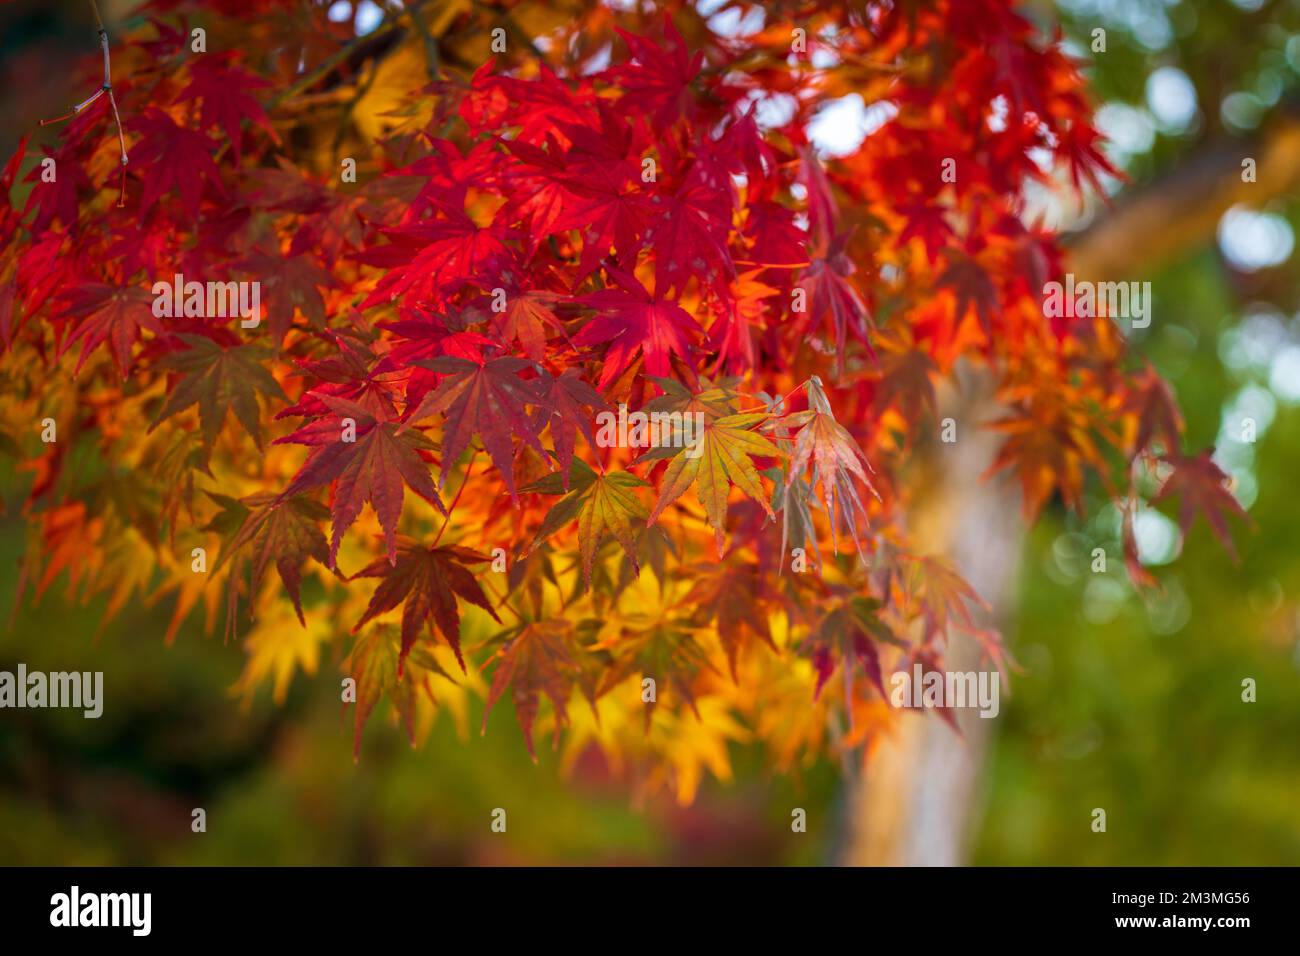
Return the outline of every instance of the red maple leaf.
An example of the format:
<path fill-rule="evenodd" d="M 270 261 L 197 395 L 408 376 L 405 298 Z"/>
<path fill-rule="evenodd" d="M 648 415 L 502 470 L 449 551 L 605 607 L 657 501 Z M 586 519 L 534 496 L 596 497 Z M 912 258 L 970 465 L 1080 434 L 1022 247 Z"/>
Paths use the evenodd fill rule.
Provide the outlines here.
<path fill-rule="evenodd" d="M 108 344 L 120 372 L 124 378 L 131 363 L 132 347 L 138 338 L 140 328 L 144 327 L 156 333 L 160 332 L 160 327 L 152 311 L 152 296 L 143 288 L 128 286 L 122 287 L 97 283 L 86 283 L 65 293 L 68 314 L 83 319 L 60 347 L 60 355 L 80 339 L 82 346 L 75 370 L 79 373 L 88 355 L 101 344 Z"/>
<path fill-rule="evenodd" d="M 703 331 L 693 317 L 674 302 L 651 295 L 635 277 L 616 268 L 608 266 L 607 270 L 621 288 L 608 288 L 581 298 L 583 303 L 595 307 L 600 314 L 580 330 L 573 340 L 575 344 L 583 346 L 607 343 L 601 375 L 598 387 L 603 389 L 631 365 L 638 350 L 643 353 L 647 375 L 666 376 L 671 372 L 670 356 L 674 354 L 688 359 L 694 350 L 692 338 Z"/>
<path fill-rule="evenodd" d="M 1228 486 L 1229 477 L 1211 458 L 1213 448 L 1194 456 L 1171 455 L 1163 459 L 1174 467 L 1152 500 L 1158 503 L 1175 494 L 1180 495 L 1179 524 L 1185 536 L 1194 523 L 1198 512 L 1203 514 L 1213 533 L 1236 561 L 1237 555 L 1226 518 L 1231 513 L 1250 524 L 1249 516 L 1237 501 Z"/>
<path fill-rule="evenodd" d="M 462 211 L 453 211 L 443 220 L 420 223 L 384 230 L 392 241 L 389 245 L 373 249 L 357 257 L 370 264 L 387 267 L 388 272 L 362 304 L 363 308 L 404 297 L 414 297 L 413 301 L 444 302 L 473 280 L 485 275 L 502 275 L 510 272 L 511 254 L 495 228 L 481 228 Z"/>
<path fill-rule="evenodd" d="M 178 125 L 166 114 L 157 108 L 151 108 L 128 124 L 129 128 L 140 132 L 144 138 L 131 149 L 132 168 L 142 168 L 141 178 L 144 184 L 141 205 L 146 211 L 164 194 L 175 189 L 189 215 L 196 218 L 206 186 L 220 197 L 225 197 L 225 190 L 213 158 L 216 144 L 206 135 Z"/>
<path fill-rule="evenodd" d="M 330 550 L 330 567 L 335 567 L 337 552 L 343 535 L 359 515 L 367 500 L 374 507 L 385 534 L 388 563 L 396 563 L 397 524 L 401 515 L 404 484 L 447 514 L 420 451 L 432 451 L 435 445 L 415 430 L 399 430 L 398 422 L 379 420 L 369 409 L 345 399 L 323 395 L 319 398 L 334 413 L 274 442 L 312 445 L 312 454 L 283 494 L 287 497 L 337 481 L 332 505 L 333 529 Z M 355 441 L 347 440 L 348 419 L 355 428 Z"/>
<path fill-rule="evenodd" d="M 605 74 L 626 91 L 623 100 L 634 115 L 646 116 L 657 129 L 666 129 L 680 117 L 692 117 L 694 104 L 690 86 L 703 64 L 703 54 L 700 50 L 692 54 L 670 18 L 665 17 L 665 39 L 662 43 L 618 29 L 618 33 L 629 46 L 634 61 L 612 67 Z"/>
<path fill-rule="evenodd" d="M 857 270 L 845 250 L 847 236 L 840 236 L 831 242 L 824 256 L 815 256 L 798 281 L 807 296 L 807 317 L 800 326 L 821 319 L 834 337 L 837 369 L 842 369 L 848 330 L 852 330 L 856 338 L 869 345 L 867 337 L 870 319 L 865 302 L 850 277 Z"/>
<path fill-rule="evenodd" d="M 570 469 L 572 465 L 577 433 L 580 428 L 591 446 L 596 447 L 591 410 L 607 407 L 606 402 L 580 375 L 576 369 L 570 368 L 558 377 L 546 375 L 541 380 L 539 392 L 542 402 L 536 413 L 543 421 L 536 424 L 539 432 L 543 422 L 549 422 L 564 489 L 568 490 Z"/>
<path fill-rule="evenodd" d="M 234 57 L 230 52 L 221 54 L 206 55 L 193 61 L 190 83 L 176 95 L 175 104 L 199 100 L 202 104 L 199 117 L 199 127 L 205 130 L 214 126 L 223 130 L 231 142 L 235 161 L 238 165 L 241 153 L 241 122 L 246 119 L 261 127 L 278 143 L 279 139 L 260 104 L 248 92 L 270 86 L 269 82 L 227 63 Z"/>
<path fill-rule="evenodd" d="M 998 291 L 990 276 L 975 258 L 950 248 L 947 252 L 950 263 L 948 267 L 936 280 L 936 287 L 947 287 L 953 290 L 956 302 L 952 319 L 954 327 L 960 325 L 970 307 L 974 306 L 980 325 L 986 335 L 990 333 L 994 315 L 999 306 Z"/>
<path fill-rule="evenodd" d="M 52 182 L 46 182 L 43 177 L 46 167 L 40 164 L 36 165 L 27 176 L 25 180 L 35 184 L 28 196 L 24 214 L 37 210 L 31 227 L 37 231 L 46 230 L 56 218 L 69 228 L 75 227 L 78 219 L 80 192 L 89 188 L 91 184 L 81 164 L 69 156 L 47 149 L 46 150 L 55 161 L 57 174 Z"/>
<path fill-rule="evenodd" d="M 435 623 L 454 652 L 462 670 L 466 670 L 460 646 L 460 623 L 456 600 L 457 596 L 483 609 L 500 622 L 481 588 L 465 564 L 491 561 L 489 556 L 458 546 L 424 547 L 405 539 L 394 564 L 383 558 L 372 563 L 351 577 L 382 577 L 363 615 L 353 627 L 354 633 L 369 621 L 403 603 L 399 669 L 427 621 L 431 633 Z"/>
<path fill-rule="evenodd" d="M 473 434 L 478 434 L 513 498 L 517 500 L 513 471 L 512 433 L 520 436 L 541 455 L 546 455 L 537 437 L 537 425 L 525 412 L 525 404 L 538 405 L 543 403 L 532 385 L 519 377 L 519 372 L 532 367 L 529 361 L 515 357 L 500 357 L 479 363 L 453 357 L 444 357 L 415 363 L 447 376 L 437 388 L 426 395 L 406 419 L 408 424 L 445 412 L 441 484 L 445 481 L 451 467 L 468 445 Z"/>
<path fill-rule="evenodd" d="M 717 179 L 705 163 L 695 163 L 677 191 L 651 196 L 650 207 L 658 213 L 647 226 L 644 239 L 655 251 L 655 287 L 662 292 L 681 291 L 692 278 L 699 278 L 703 283 L 724 289 L 736 272 L 727 245 L 732 220 L 731 181 L 719 174 Z"/>
<path fill-rule="evenodd" d="M 556 123 L 556 134 L 568 140 L 572 145 L 562 159 L 565 171 L 558 178 L 572 195 L 572 202 L 554 224 L 557 230 L 579 229 L 583 242 L 583 252 L 578 271 L 579 278 L 587 276 L 612 249 L 623 267 L 630 268 L 644 241 L 642 233 L 650 209 L 648 205 L 649 194 L 641 180 L 642 166 L 637 156 L 640 146 L 627 119 L 606 105 L 597 109 L 598 123 L 575 125 Z"/>

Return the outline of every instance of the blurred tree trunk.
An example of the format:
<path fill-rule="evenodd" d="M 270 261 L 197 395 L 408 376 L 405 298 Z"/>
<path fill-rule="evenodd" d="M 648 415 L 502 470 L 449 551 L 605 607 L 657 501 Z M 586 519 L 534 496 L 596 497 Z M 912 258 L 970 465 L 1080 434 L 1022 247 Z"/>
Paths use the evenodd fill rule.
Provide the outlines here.
<path fill-rule="evenodd" d="M 902 714 L 896 735 L 877 743 L 863 770 L 848 784 L 846 836 L 839 862 L 849 865 L 956 865 L 964 862 L 979 771 L 991 722 L 970 708 L 956 712 L 962 737 L 934 713 Z M 940 392 L 939 419 L 950 416 L 957 422 L 957 442 L 949 445 L 937 443 L 928 451 L 931 491 L 915 516 L 913 530 L 921 552 L 945 554 L 995 610 L 1009 606 L 1023 530 L 1015 488 L 1002 478 L 981 480 L 997 449 L 998 435 L 980 426 L 998 416 L 987 374 L 969 373 L 961 377 L 960 392 L 950 388 Z M 950 643 L 946 666 L 954 671 L 988 669 L 974 640 L 957 636 Z"/>
<path fill-rule="evenodd" d="M 1300 191 L 1300 106 L 1285 102 L 1254 137 L 1205 143 L 1182 165 L 1130 193 L 1067 241 L 1067 266 L 1078 278 L 1113 280 L 1149 274 L 1212 243 L 1221 217 L 1235 203 L 1260 208 L 1274 198 Z M 935 715 L 904 715 L 896 735 L 877 744 L 863 771 L 847 783 L 845 835 L 838 862 L 853 865 L 952 865 L 963 864 L 977 807 L 978 779 L 986 744 L 996 720 L 982 719 L 970 708 L 957 714 L 963 739 Z M 914 529 L 920 548 L 946 555 L 998 613 L 1009 608 L 1023 530 L 1016 491 L 1003 479 L 980 480 L 995 454 L 998 437 L 978 425 L 997 417 L 988 375 L 967 374 L 958 393 L 950 389 L 942 395 L 940 417 L 951 416 L 958 422 L 958 443 L 931 449 L 931 465 L 936 471 L 929 506 L 919 511 Z M 980 669 L 979 652 L 973 641 L 958 637 L 950 646 L 947 666 L 954 670 Z M 1253 160 L 1253 175 L 1242 176 L 1246 159 Z"/>

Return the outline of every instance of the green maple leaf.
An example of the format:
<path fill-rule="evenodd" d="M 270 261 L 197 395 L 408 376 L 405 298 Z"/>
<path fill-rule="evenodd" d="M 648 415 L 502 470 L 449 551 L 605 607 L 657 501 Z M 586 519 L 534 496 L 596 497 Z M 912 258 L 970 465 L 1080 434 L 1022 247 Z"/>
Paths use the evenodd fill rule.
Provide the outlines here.
<path fill-rule="evenodd" d="M 638 522 L 646 522 L 647 511 L 633 490 L 649 486 L 645 481 L 627 472 L 597 473 L 579 459 L 574 459 L 569 476 L 569 492 L 550 509 L 537 533 L 533 548 L 576 518 L 579 525 L 579 542 L 583 563 L 585 585 L 590 586 L 592 567 L 596 550 L 606 533 L 612 534 L 621 545 L 639 573 L 634 535 Z M 522 489 L 527 493 L 560 494 L 564 491 L 562 476 L 556 472 Z"/>
<path fill-rule="evenodd" d="M 696 393 L 675 379 L 667 377 L 646 376 L 663 390 L 663 394 L 647 401 L 642 410 L 647 413 L 660 412 L 703 413 L 709 420 L 733 414 L 734 402 L 740 396 L 731 386 L 735 380 L 728 380 L 715 386 L 702 376 L 700 383 L 703 389 Z"/>
<path fill-rule="evenodd" d="M 769 417 L 765 411 L 724 416 L 705 424 L 702 438 L 697 436 L 697 445 L 680 450 L 668 466 L 658 500 L 646 523 L 652 524 L 668 505 L 675 501 L 693 485 L 714 531 L 719 557 L 723 554 L 723 540 L 728 497 L 732 483 L 759 503 L 770 517 L 774 516 L 752 457 L 781 457 L 781 452 L 774 443 L 752 429 Z M 667 457 L 673 453 L 673 449 L 657 448 L 641 458 Z"/>

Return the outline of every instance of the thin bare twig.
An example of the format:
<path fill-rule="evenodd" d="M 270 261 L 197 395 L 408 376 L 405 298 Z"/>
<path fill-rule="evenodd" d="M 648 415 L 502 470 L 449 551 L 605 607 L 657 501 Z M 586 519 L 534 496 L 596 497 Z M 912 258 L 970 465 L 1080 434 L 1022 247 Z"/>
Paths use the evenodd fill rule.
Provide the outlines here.
<path fill-rule="evenodd" d="M 106 93 L 112 110 L 120 149 L 120 187 L 117 207 L 124 207 L 125 185 L 125 173 L 128 162 L 128 156 L 118 108 L 111 83 L 111 64 L 108 34 L 99 11 L 96 0 L 89 0 L 92 12 L 98 25 L 98 32 L 103 58 L 103 78 L 101 87 L 93 94 L 71 108 L 69 112 L 58 117 L 39 121 L 42 127 L 73 118 L 90 106 Z"/>

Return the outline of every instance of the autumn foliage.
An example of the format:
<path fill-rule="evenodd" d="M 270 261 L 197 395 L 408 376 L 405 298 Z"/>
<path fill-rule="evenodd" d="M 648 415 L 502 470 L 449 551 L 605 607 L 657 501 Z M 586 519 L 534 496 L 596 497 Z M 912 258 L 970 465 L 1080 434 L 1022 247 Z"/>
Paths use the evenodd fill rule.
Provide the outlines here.
<path fill-rule="evenodd" d="M 1041 288 L 1064 269 L 1056 238 L 1021 215 L 1028 182 L 1088 189 L 1109 173 L 1077 63 L 1002 0 L 934 0 L 893 4 L 723 3 L 712 20 L 679 3 L 633 13 L 589 3 L 411 2 L 361 38 L 312 2 L 155 2 L 113 37 L 112 80 L 129 156 L 121 209 L 119 148 L 112 112 L 98 103 L 21 145 L 2 173 L 0 274 L 0 449 L 30 478 L 23 510 L 30 532 L 18 587 L 33 601 L 57 582 L 112 614 L 131 601 L 166 601 L 174 610 L 166 642 L 194 615 L 247 649 L 241 694 L 333 667 L 356 680 L 355 738 L 384 699 L 414 738 L 439 711 L 463 725 L 508 698 L 531 752 L 537 730 L 552 736 L 567 762 L 596 745 L 611 765 L 689 801 L 704 773 L 727 777 L 729 742 L 757 741 L 780 771 L 865 743 L 896 719 L 881 677 L 895 668 L 939 668 L 954 628 L 981 639 L 992 667 L 1004 663 L 977 596 L 942 557 L 918 553 L 909 535 L 913 457 L 939 433 L 935 388 L 965 362 L 994 377 L 1001 407 L 1000 444 L 995 470 L 1017 480 L 1027 520 L 1055 499 L 1077 509 L 1091 481 L 1132 513 L 1141 495 L 1179 495 L 1185 527 L 1201 513 L 1230 546 L 1224 514 L 1240 512 L 1208 455 L 1181 448 L 1181 419 L 1166 384 L 1126 354 L 1124 329 L 1111 318 L 1045 319 Z M 246 329 L 237 317 L 155 315 L 152 286 L 186 280 L 261 283 L 262 323 Z M 618 409 L 702 417 L 697 446 L 611 447 L 597 436 L 597 414 Z M 854 93 L 873 106 L 876 126 L 848 156 L 818 157 L 807 125 L 827 104 Z M 99 59 L 89 34 L 84 89 L 98 83 Z M 57 442 L 40 441 L 45 418 L 57 423 Z"/>

